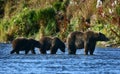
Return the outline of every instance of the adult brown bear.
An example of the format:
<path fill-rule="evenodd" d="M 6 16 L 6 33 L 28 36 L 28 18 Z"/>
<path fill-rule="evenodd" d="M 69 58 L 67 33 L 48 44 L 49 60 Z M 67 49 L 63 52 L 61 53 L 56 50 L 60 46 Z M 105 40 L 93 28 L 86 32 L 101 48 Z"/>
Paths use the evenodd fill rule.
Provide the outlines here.
<path fill-rule="evenodd" d="M 45 36 L 47 37 L 42 37 L 40 40 L 40 42 L 41 46 L 40 51 L 42 54 L 46 54 L 46 51 L 49 50 L 50 50 L 51 55 L 52 54 L 56 54 L 57 50 L 59 49 L 63 52 L 65 52 L 65 46 L 64 42 L 63 42 L 57 37 L 49 37 Z"/>
<path fill-rule="evenodd" d="M 18 55 L 19 53 L 19 51 L 25 51 L 25 55 L 26 53 L 27 55 L 30 50 L 32 52 L 32 54 L 36 54 L 34 49 L 35 47 L 40 48 L 41 46 L 41 44 L 39 43 L 40 42 L 33 39 L 22 38 L 18 38 L 14 40 L 13 39 L 12 44 L 13 50 L 9 53 L 13 54 L 15 51 Z"/>
<path fill-rule="evenodd" d="M 88 31 L 84 32 L 75 31 L 75 32 L 70 33 L 67 38 L 68 53 L 71 54 L 76 54 L 76 49 L 80 49 L 84 48 L 85 55 L 88 55 L 88 52 L 90 52 L 90 56 L 91 54 L 92 56 L 95 49 L 96 43 L 98 41 L 108 41 L 109 40 L 105 35 L 101 33 L 97 33 L 92 31 Z"/>

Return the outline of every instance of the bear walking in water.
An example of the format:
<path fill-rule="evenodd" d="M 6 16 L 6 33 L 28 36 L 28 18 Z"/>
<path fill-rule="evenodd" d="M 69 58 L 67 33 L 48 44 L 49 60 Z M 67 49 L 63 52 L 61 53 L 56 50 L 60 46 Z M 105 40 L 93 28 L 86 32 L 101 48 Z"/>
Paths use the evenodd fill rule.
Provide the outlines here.
<path fill-rule="evenodd" d="M 57 50 L 59 49 L 63 52 L 65 52 L 65 46 L 64 42 L 63 42 L 57 37 L 42 37 L 40 40 L 40 42 L 41 46 L 40 51 L 42 54 L 46 54 L 46 51 L 49 50 L 50 50 L 51 55 L 52 54 L 56 54 Z"/>
<path fill-rule="evenodd" d="M 15 51 L 18 55 L 19 53 L 19 51 L 25 51 L 25 55 L 26 53 L 27 55 L 30 50 L 32 52 L 32 54 L 36 54 L 34 49 L 35 47 L 40 48 L 41 46 L 41 44 L 39 43 L 40 42 L 33 39 L 19 38 L 18 38 L 14 40 L 13 39 L 12 44 L 13 50 L 9 53 L 13 54 Z"/>
<path fill-rule="evenodd" d="M 92 31 L 88 31 L 84 32 L 75 31 L 75 32 L 70 33 L 67 38 L 68 53 L 71 54 L 76 54 L 76 50 L 79 49 L 85 48 L 84 49 L 85 55 L 88 55 L 88 52 L 90 52 L 90 55 L 93 55 L 97 41 L 108 41 L 109 40 L 105 35 L 101 33 L 97 33 Z"/>

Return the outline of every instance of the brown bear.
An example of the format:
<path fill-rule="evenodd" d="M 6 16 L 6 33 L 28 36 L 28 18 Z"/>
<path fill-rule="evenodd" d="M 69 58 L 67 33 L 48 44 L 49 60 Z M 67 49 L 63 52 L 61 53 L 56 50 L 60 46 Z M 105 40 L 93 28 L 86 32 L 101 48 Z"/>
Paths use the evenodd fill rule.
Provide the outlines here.
<path fill-rule="evenodd" d="M 19 53 L 19 51 L 25 51 L 25 55 L 26 53 L 27 55 L 30 50 L 32 52 L 32 54 L 36 54 L 34 49 L 35 47 L 40 48 L 41 46 L 41 44 L 39 43 L 40 42 L 33 39 L 22 38 L 18 38 L 14 40 L 13 39 L 12 44 L 13 50 L 9 53 L 13 54 L 15 51 L 18 55 Z"/>
<path fill-rule="evenodd" d="M 51 55 L 52 54 L 56 54 L 57 50 L 59 49 L 63 52 L 65 52 L 65 46 L 64 42 L 63 42 L 57 37 L 50 37 L 44 36 L 46 37 L 42 37 L 40 40 L 41 48 L 39 49 L 40 51 L 40 53 L 45 54 L 46 54 L 46 51 L 49 50 L 50 50 Z"/>
<path fill-rule="evenodd" d="M 67 38 L 67 42 L 68 52 L 70 54 L 76 54 L 76 49 L 80 49 L 84 48 L 85 55 L 88 55 L 88 52 L 90 52 L 90 55 L 93 55 L 93 51 L 94 52 L 97 41 L 108 41 L 109 39 L 103 34 L 99 32 L 100 33 L 92 32 L 94 31 L 90 31 L 82 32 L 77 31 L 70 33 Z"/>

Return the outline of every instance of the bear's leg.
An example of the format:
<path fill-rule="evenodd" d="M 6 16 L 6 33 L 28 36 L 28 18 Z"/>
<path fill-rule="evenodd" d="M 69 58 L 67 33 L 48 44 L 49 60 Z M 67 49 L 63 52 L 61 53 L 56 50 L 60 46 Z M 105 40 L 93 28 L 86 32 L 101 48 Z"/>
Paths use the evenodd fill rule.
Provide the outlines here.
<path fill-rule="evenodd" d="M 68 54 L 76 54 L 76 50 L 75 46 L 73 46 L 69 45 L 68 48 Z"/>
<path fill-rule="evenodd" d="M 59 49 L 55 47 L 51 47 L 50 52 L 52 54 L 56 54 L 57 50 Z"/>
<path fill-rule="evenodd" d="M 93 55 L 93 51 L 90 51 L 90 55 Z"/>
<path fill-rule="evenodd" d="M 76 54 L 76 48 L 71 48 L 73 49 L 69 48 L 68 49 L 68 54 Z"/>
<path fill-rule="evenodd" d="M 88 55 L 89 47 L 89 43 L 86 41 L 85 40 L 84 47 L 84 51 L 85 55 Z"/>
<path fill-rule="evenodd" d="M 28 54 L 29 50 L 25 50 L 25 54 Z"/>
<path fill-rule="evenodd" d="M 10 53 L 11 54 L 13 54 L 15 52 L 14 48 Z"/>
<path fill-rule="evenodd" d="M 96 43 L 95 41 L 94 43 L 90 45 L 90 55 L 93 55 L 95 49 Z"/>
<path fill-rule="evenodd" d="M 72 50 L 74 51 L 69 51 L 69 54 L 74 54 L 75 56 L 76 52 L 76 49 Z"/>
<path fill-rule="evenodd" d="M 40 53 L 42 54 L 46 54 L 46 49 L 39 49 Z"/>
<path fill-rule="evenodd" d="M 74 40 L 70 40 L 69 38 L 68 43 L 68 54 L 76 54 L 76 48 L 75 41 Z"/>
<path fill-rule="evenodd" d="M 16 51 L 16 54 L 19 54 L 19 51 Z"/>
<path fill-rule="evenodd" d="M 57 50 L 56 48 L 56 51 L 50 51 L 51 54 L 56 54 Z"/>
<path fill-rule="evenodd" d="M 36 54 L 34 49 L 35 48 L 31 49 L 32 54 Z"/>
<path fill-rule="evenodd" d="M 90 51 L 90 55 L 93 55 L 95 48 L 91 48 Z"/>
<path fill-rule="evenodd" d="M 88 49 L 85 49 L 84 53 L 85 51 L 85 55 L 88 55 Z"/>

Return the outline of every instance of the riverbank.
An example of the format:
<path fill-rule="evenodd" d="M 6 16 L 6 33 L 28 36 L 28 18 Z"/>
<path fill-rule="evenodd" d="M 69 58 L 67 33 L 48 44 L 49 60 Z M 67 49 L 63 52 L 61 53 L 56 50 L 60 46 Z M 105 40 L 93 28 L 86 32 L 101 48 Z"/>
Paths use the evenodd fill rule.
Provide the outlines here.
<path fill-rule="evenodd" d="M 120 44 L 116 43 L 117 44 L 113 43 L 99 42 L 101 43 L 97 43 L 97 46 L 100 47 L 107 47 L 116 48 L 120 48 Z"/>

